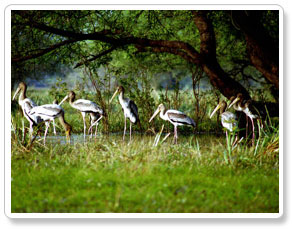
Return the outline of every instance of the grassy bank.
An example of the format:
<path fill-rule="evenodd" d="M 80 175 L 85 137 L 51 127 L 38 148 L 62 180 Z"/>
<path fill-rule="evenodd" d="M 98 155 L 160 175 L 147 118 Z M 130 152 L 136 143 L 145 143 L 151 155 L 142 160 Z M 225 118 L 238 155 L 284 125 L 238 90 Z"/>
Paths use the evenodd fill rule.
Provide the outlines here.
<path fill-rule="evenodd" d="M 44 146 L 36 142 L 33 148 L 27 151 L 20 147 L 16 143 L 12 145 L 12 212 L 279 212 L 279 172 L 277 155 L 262 150 L 255 156 L 255 147 L 238 146 L 231 154 L 230 163 L 226 164 L 222 153 L 225 149 L 225 139 L 221 137 L 201 135 L 196 137 L 186 136 L 179 137 L 179 145 L 170 145 L 171 139 L 153 148 L 154 136 L 136 136 L 130 144 L 121 141 L 121 136 L 100 137 L 93 141 L 83 144 L 68 145 L 52 144 Z"/>

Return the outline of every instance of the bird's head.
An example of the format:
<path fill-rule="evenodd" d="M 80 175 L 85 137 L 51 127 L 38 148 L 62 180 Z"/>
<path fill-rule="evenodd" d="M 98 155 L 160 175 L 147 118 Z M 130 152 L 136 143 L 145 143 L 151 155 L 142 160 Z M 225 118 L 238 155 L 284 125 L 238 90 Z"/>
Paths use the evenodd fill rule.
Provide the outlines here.
<path fill-rule="evenodd" d="M 26 89 L 27 85 L 23 82 L 20 82 L 18 88 L 22 89 L 22 90 Z"/>
<path fill-rule="evenodd" d="M 233 102 L 236 98 L 236 96 L 231 96 L 229 100 L 231 102 Z"/>
<path fill-rule="evenodd" d="M 228 107 L 228 110 L 230 108 L 239 101 L 242 101 L 243 95 L 242 93 L 238 93 L 236 97 L 234 96 L 233 95 L 230 99 L 230 103 Z"/>
<path fill-rule="evenodd" d="M 117 87 L 118 93 L 124 92 L 125 91 L 123 86 L 119 86 Z"/>
<path fill-rule="evenodd" d="M 71 102 L 72 101 L 75 99 L 75 92 L 74 91 L 70 91 L 59 104 L 60 105 L 64 102 L 69 98 Z"/>
<path fill-rule="evenodd" d="M 154 117 L 160 112 L 165 110 L 165 108 L 164 104 L 160 104 L 150 119 L 149 122 L 151 122 Z"/>
<path fill-rule="evenodd" d="M 164 104 L 161 103 L 158 107 L 159 111 L 161 111 L 165 110 L 165 108 Z"/>
<path fill-rule="evenodd" d="M 109 102 L 111 103 L 115 96 L 119 93 L 124 93 L 124 89 L 123 86 L 118 86 L 115 92 Z"/>
<path fill-rule="evenodd" d="M 25 93 L 27 86 L 24 82 L 20 82 L 16 91 L 14 95 L 12 100 L 14 100 L 16 96 L 20 91 L 24 91 Z"/>
<path fill-rule="evenodd" d="M 76 97 L 74 96 L 76 95 L 74 91 L 70 91 L 68 95 L 69 99 L 70 98 Z"/>
<path fill-rule="evenodd" d="M 249 107 L 252 102 L 252 100 L 247 100 L 244 105 L 244 107 L 247 107 L 245 108 Z"/>
<path fill-rule="evenodd" d="M 210 117 L 211 119 L 215 113 L 220 109 L 220 114 L 224 112 L 227 106 L 227 103 L 223 100 L 220 102 L 219 103 L 215 108 L 211 114 Z"/>

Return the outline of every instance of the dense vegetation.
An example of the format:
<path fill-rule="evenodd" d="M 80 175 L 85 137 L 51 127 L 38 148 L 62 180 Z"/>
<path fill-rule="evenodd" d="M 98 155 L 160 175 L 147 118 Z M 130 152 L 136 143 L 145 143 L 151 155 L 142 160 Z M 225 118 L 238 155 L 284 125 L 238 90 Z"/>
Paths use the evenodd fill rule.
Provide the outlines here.
<path fill-rule="evenodd" d="M 144 11 L 12 11 L 12 52 L 13 80 L 16 81 L 31 76 L 35 77 L 47 72 L 58 70 L 64 66 L 81 67 L 89 74 L 94 75 L 100 66 L 107 66 L 111 74 L 121 76 L 129 74 L 135 74 L 135 82 L 149 74 L 166 72 L 170 70 L 183 69 L 183 74 L 187 72 L 192 73 L 194 82 L 203 72 L 212 85 L 228 98 L 241 91 L 248 99 L 250 93 L 247 88 L 251 80 L 268 87 L 277 101 L 278 81 L 278 26 L 279 16 L 278 11 L 161 11 Z"/>

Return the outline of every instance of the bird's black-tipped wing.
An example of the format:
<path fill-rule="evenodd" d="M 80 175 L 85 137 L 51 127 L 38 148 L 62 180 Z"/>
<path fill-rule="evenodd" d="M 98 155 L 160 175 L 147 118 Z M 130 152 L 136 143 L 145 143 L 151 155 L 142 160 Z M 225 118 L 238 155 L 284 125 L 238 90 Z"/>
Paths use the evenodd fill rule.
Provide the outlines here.
<path fill-rule="evenodd" d="M 194 120 L 189 117 L 183 113 L 179 111 L 175 110 L 169 110 L 168 109 L 167 114 L 169 118 L 172 122 L 186 125 L 190 125 L 194 127 L 195 127 L 195 123 Z"/>
<path fill-rule="evenodd" d="M 77 109 L 82 112 L 95 112 L 93 113 L 99 112 L 97 113 L 103 114 L 103 110 L 95 103 L 89 100 L 81 99 L 79 99 L 75 101 L 72 106 L 76 109 Z"/>
<path fill-rule="evenodd" d="M 129 107 L 131 112 L 136 118 L 136 122 L 135 123 L 139 120 L 138 109 L 137 105 L 131 100 L 129 102 Z"/>

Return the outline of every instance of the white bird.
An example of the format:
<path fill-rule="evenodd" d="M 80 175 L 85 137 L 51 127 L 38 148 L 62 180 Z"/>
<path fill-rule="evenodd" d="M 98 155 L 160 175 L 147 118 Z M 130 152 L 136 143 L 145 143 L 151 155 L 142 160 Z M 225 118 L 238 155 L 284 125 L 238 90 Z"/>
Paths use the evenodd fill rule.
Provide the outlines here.
<path fill-rule="evenodd" d="M 177 143 L 178 136 L 177 131 L 177 126 L 185 125 L 189 125 L 195 127 L 195 121 L 186 115 L 182 112 L 177 110 L 170 109 L 166 111 L 166 109 L 164 105 L 162 104 L 160 104 L 157 109 L 152 116 L 149 121 L 150 123 L 154 117 L 160 112 L 160 116 L 163 120 L 167 120 L 168 121 L 172 124 L 174 125 L 174 138 L 176 145 Z"/>
<path fill-rule="evenodd" d="M 65 131 L 66 136 L 70 143 L 70 139 L 72 127 L 65 121 L 64 116 L 64 112 L 63 108 L 59 105 L 55 104 L 45 104 L 47 105 L 36 106 L 29 110 L 27 114 L 28 114 L 29 118 L 33 121 L 34 125 L 37 125 L 43 122 L 45 122 L 46 127 L 44 137 L 44 143 L 45 145 L 47 132 L 51 121 L 52 121 L 57 118 L 59 118 L 59 120 Z"/>
<path fill-rule="evenodd" d="M 128 118 L 130 121 L 130 142 L 131 140 L 131 133 L 132 123 L 134 124 L 138 123 L 140 126 L 140 122 L 138 113 L 138 109 L 137 105 L 133 101 L 128 98 L 125 98 L 124 95 L 124 89 L 122 86 L 118 86 L 117 89 L 110 100 L 110 104 L 111 103 L 115 96 L 119 93 L 119 101 L 123 109 L 124 115 L 124 128 L 123 141 L 124 141 L 126 130 L 126 119 Z M 141 125 L 140 128 L 141 130 Z"/>
<path fill-rule="evenodd" d="M 220 109 L 221 123 L 224 128 L 226 128 L 226 141 L 228 141 L 228 135 L 227 130 L 231 131 L 229 132 L 234 132 L 238 125 L 237 118 L 235 114 L 226 110 L 227 106 L 227 104 L 225 101 L 221 101 L 215 108 L 211 114 L 210 117 L 211 119 L 215 113 Z M 236 138 L 233 144 L 234 145 L 237 140 L 237 135 Z"/>
<path fill-rule="evenodd" d="M 32 108 L 36 106 L 36 105 L 31 99 L 26 97 L 26 94 L 27 86 L 24 82 L 20 82 L 18 87 L 14 95 L 12 100 L 14 100 L 18 93 L 20 93 L 19 96 L 18 102 L 21 107 L 21 108 L 23 112 L 24 117 L 29 121 L 30 125 L 30 130 L 29 128 L 30 134 L 31 136 L 33 131 L 33 127 L 34 123 L 33 122 L 27 114 L 28 111 Z M 24 133 L 24 122 L 22 122 L 23 128 L 23 135 Z"/>
<path fill-rule="evenodd" d="M 254 144 L 255 133 L 254 120 L 259 118 L 259 116 L 255 114 L 256 112 L 251 105 L 251 100 L 245 101 L 243 101 L 243 95 L 240 93 L 238 93 L 236 99 L 234 95 L 230 98 L 231 102 L 229 106 L 227 107 L 229 108 L 233 106 L 233 107 L 235 110 L 244 112 L 246 115 L 246 136 L 247 138 L 248 126 L 248 118 L 250 118 L 252 125 L 252 144 Z"/>
<path fill-rule="evenodd" d="M 75 93 L 72 91 L 70 91 L 68 95 L 61 101 L 59 105 L 60 105 L 69 98 L 69 102 L 72 107 L 80 111 L 83 119 L 84 127 L 84 139 L 85 141 L 86 133 L 86 122 L 85 117 L 87 113 L 91 116 L 91 125 L 98 125 L 98 122 L 96 122 L 99 118 L 96 119 L 96 117 L 103 117 L 104 113 L 102 109 L 95 103 L 89 100 L 81 99 L 75 100 Z M 92 133 L 91 131 L 91 135 L 92 137 Z M 96 138 L 96 134 L 95 132 L 95 136 Z M 91 129 L 90 127 L 89 130 Z"/>

